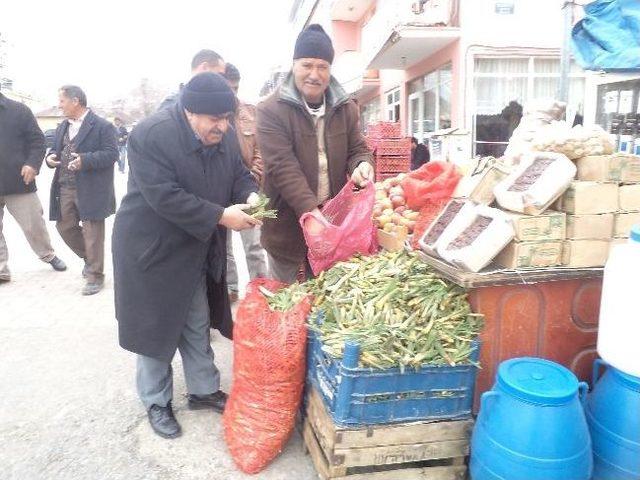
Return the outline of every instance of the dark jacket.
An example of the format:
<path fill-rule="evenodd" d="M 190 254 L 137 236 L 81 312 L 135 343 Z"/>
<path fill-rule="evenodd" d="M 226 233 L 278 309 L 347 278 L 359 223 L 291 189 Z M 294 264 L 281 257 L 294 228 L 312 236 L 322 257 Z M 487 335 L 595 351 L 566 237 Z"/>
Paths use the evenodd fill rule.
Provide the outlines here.
<path fill-rule="evenodd" d="M 114 172 L 114 163 L 118 158 L 118 152 L 116 130 L 112 124 L 106 120 L 89 111 L 83 122 L 77 135 L 73 140 L 75 147 L 75 152 L 79 154 L 82 160 L 81 170 L 76 173 L 76 184 L 78 200 L 78 207 L 81 220 L 102 220 L 115 213 Z M 58 181 L 61 166 L 57 166 L 51 186 L 50 201 L 50 219 L 56 221 L 60 219 L 60 185 Z M 56 143 L 52 153 L 56 153 L 59 161 L 62 157 L 63 141 L 64 135 L 70 123 L 66 120 L 58 126 L 56 133 Z"/>
<path fill-rule="evenodd" d="M 24 165 L 29 165 L 39 172 L 45 152 L 45 142 L 43 133 L 38 126 L 35 118 L 29 108 L 18 102 L 11 100 L 0 94 L 0 196 L 14 194 L 32 193 L 36 191 L 36 185 L 35 180 L 26 186 L 20 173 Z"/>
<path fill-rule="evenodd" d="M 411 153 L 411 170 L 415 170 L 422 166 L 430 161 L 430 154 L 427 146 L 423 144 L 418 144 L 415 149 Z"/>
<path fill-rule="evenodd" d="M 158 112 L 141 122 L 130 134 L 128 148 L 131 171 L 126 194 L 116 215 L 112 241 L 116 315 L 119 325 L 119 340 L 122 347 L 133 352 L 168 361 L 174 354 L 185 324 L 194 289 L 202 275 L 206 271 L 212 322 L 226 337 L 231 335 L 231 314 L 225 281 L 226 257 L 226 229 L 218 224 L 225 207 L 243 202 L 258 188 L 244 164 L 238 150 L 230 147 L 231 134 L 227 133 L 219 146 L 203 148 L 188 124 L 180 105 L 176 105 Z"/>
<path fill-rule="evenodd" d="M 118 146 L 121 147 L 126 146 L 128 137 L 129 134 L 127 129 L 125 126 L 121 125 L 122 126 L 117 127 L 116 126 L 118 138 L 117 136 Z"/>
<path fill-rule="evenodd" d="M 264 189 L 266 195 L 271 199 L 272 207 L 278 210 L 277 219 L 265 219 L 262 229 L 262 245 L 273 257 L 296 261 L 303 261 L 307 251 L 299 221 L 301 215 L 320 206 L 317 198 L 318 178 L 318 144 L 315 125 L 303 102 L 290 73 L 281 87 L 257 107 L 257 138 L 265 168 Z M 348 177 L 362 161 L 373 163 L 372 156 L 360 131 L 358 107 L 333 77 L 326 93 L 325 136 L 325 148 L 329 171 L 331 197 L 335 196 L 345 185 Z"/>

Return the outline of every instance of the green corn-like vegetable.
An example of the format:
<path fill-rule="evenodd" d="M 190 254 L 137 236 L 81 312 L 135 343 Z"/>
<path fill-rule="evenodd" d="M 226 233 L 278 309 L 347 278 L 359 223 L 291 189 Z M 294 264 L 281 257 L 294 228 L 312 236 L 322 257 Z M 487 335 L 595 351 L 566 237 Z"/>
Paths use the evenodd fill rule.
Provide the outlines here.
<path fill-rule="evenodd" d="M 258 200 L 256 204 L 247 209 L 246 213 L 252 217 L 256 219 L 271 218 L 277 218 L 277 210 L 267 209 L 270 199 L 261 192 L 258 196 Z"/>
<path fill-rule="evenodd" d="M 388 252 L 369 257 L 355 257 L 347 262 L 342 262 L 302 285 L 296 284 L 280 292 L 288 301 L 270 300 L 273 306 L 289 305 L 302 291 L 313 294 L 315 299 L 308 326 L 320 335 L 325 353 L 337 358 L 342 357 L 345 340 L 358 341 L 361 349 L 360 363 L 362 367 L 379 368 L 398 367 L 402 370 L 423 365 L 457 365 L 470 363 L 471 343 L 478 337 L 483 325 L 483 316 L 472 312 L 464 289 L 443 279 L 413 253 L 401 252 Z"/>

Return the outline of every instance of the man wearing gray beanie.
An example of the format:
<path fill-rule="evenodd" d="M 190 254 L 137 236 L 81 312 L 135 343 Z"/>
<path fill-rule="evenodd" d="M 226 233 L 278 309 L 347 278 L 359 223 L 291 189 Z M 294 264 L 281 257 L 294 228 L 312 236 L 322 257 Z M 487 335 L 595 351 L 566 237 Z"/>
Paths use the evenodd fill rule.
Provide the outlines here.
<path fill-rule="evenodd" d="M 137 389 L 153 430 L 165 439 L 180 436 L 181 428 L 174 416 L 171 403 L 173 394 L 171 361 L 178 349 L 181 355 L 188 394 L 188 408 L 224 411 L 227 395 L 220 390 L 220 379 L 210 342 L 210 324 L 231 339 L 232 320 L 225 278 L 227 228 L 238 232 L 261 224 L 243 211 L 256 196 L 259 187 L 245 166 L 233 137 L 225 133 L 237 107 L 235 95 L 221 75 L 214 73 L 202 73 L 193 77 L 183 88 L 178 102 L 142 121 L 129 136 L 130 173 L 127 192 L 116 215 L 112 241 L 116 315 L 119 325 L 119 340 L 121 347 L 137 354 Z"/>
<path fill-rule="evenodd" d="M 321 217 L 320 207 L 339 192 L 350 178 L 360 187 L 373 180 L 374 173 L 372 156 L 360 131 L 358 107 L 331 74 L 334 51 L 331 40 L 320 25 L 312 24 L 299 34 L 294 50 L 292 70 L 281 86 L 257 108 L 257 136 L 264 163 L 264 192 L 273 202 L 270 208 L 278 209 L 278 218 L 265 220 L 262 230 L 262 244 L 268 253 L 271 278 L 290 283 L 295 281 L 299 268 L 305 261 L 307 250 L 299 220 L 304 213 L 312 212 Z M 312 233 L 321 233 L 323 223 L 310 218 L 304 226 Z"/>

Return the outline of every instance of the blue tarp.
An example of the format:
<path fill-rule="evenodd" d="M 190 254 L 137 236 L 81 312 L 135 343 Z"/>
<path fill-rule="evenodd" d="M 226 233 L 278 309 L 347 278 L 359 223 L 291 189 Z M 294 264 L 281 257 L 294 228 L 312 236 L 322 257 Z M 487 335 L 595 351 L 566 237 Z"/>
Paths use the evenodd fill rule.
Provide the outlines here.
<path fill-rule="evenodd" d="M 584 69 L 591 70 L 620 71 L 640 71 L 640 0 L 597 0 L 585 6 L 585 17 L 574 26 L 572 33 L 573 52 L 578 62 Z"/>

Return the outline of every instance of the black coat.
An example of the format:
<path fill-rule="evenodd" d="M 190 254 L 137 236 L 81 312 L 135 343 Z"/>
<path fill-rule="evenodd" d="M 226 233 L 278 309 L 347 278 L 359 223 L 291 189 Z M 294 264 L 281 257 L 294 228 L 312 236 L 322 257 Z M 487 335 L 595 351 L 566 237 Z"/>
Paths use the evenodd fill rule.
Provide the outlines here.
<path fill-rule="evenodd" d="M 180 106 L 176 105 L 158 112 L 141 122 L 130 134 L 128 148 L 130 171 L 128 190 L 116 215 L 112 241 L 116 315 L 119 325 L 119 340 L 122 347 L 133 352 L 168 361 L 172 358 L 185 325 L 194 290 L 203 272 L 207 272 L 208 295 L 213 324 L 226 336 L 231 337 L 232 319 L 225 280 L 226 258 L 226 229 L 217 225 L 225 207 L 244 202 L 257 186 L 242 160 L 239 150 L 233 146 L 229 132 L 218 146 L 204 149 L 193 133 Z"/>
<path fill-rule="evenodd" d="M 80 155 L 82 162 L 81 170 L 76 173 L 76 184 L 78 200 L 78 207 L 81 220 L 102 220 L 115 213 L 114 170 L 114 163 L 118 158 L 118 151 L 116 129 L 110 122 L 89 111 L 83 122 L 77 135 L 73 140 L 76 152 Z M 50 219 L 55 221 L 60 220 L 60 185 L 58 181 L 61 167 L 57 166 L 52 183 L 50 195 Z M 52 152 L 57 154 L 59 161 L 62 156 L 64 135 L 70 123 L 66 120 L 57 127 L 55 145 Z"/>
<path fill-rule="evenodd" d="M 18 102 L 9 99 L 0 94 L 0 196 L 36 192 L 36 185 L 35 180 L 26 186 L 21 175 L 22 166 L 29 165 L 39 172 L 45 152 L 45 142 L 43 133 L 38 126 L 35 118 L 29 108 Z"/>

